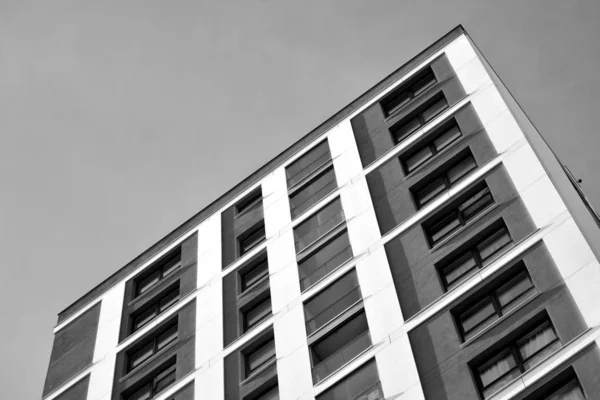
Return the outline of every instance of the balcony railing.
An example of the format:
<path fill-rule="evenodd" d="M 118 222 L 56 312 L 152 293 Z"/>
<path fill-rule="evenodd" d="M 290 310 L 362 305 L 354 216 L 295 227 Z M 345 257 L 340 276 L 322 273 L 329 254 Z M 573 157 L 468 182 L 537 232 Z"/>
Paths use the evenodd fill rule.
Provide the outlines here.
<path fill-rule="evenodd" d="M 384 397 L 380 382 L 378 382 L 372 386 L 358 395 L 352 398 L 351 400 L 384 400 Z"/>
<path fill-rule="evenodd" d="M 309 335 L 332 320 L 361 299 L 360 287 L 356 286 L 341 297 L 332 304 L 317 314 L 306 322 L 307 335 Z"/>
<path fill-rule="evenodd" d="M 347 344 L 335 353 L 328 357 L 313 368 L 312 372 L 313 382 L 315 384 L 319 382 L 339 369 L 371 346 L 371 338 L 368 330 L 367 330 Z"/>
<path fill-rule="evenodd" d="M 343 209 L 337 213 L 333 215 L 328 219 L 324 221 L 318 226 L 314 228 L 301 237 L 296 239 L 295 244 L 296 252 L 298 253 L 323 236 L 345 220 Z"/>

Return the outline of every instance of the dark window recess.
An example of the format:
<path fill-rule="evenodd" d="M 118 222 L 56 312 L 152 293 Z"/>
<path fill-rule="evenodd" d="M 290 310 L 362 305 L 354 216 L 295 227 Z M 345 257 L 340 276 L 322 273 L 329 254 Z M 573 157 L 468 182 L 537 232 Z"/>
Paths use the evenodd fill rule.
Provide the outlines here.
<path fill-rule="evenodd" d="M 443 212 L 437 215 L 431 220 L 427 222 L 425 229 L 431 246 L 433 246 L 467 224 L 471 220 L 491 205 L 494 204 L 494 200 L 489 189 L 483 181 L 482 184 L 477 185 L 473 190 L 469 191 L 467 197 L 460 200 L 458 204 Z"/>
<path fill-rule="evenodd" d="M 305 303 L 304 306 L 307 335 L 311 334 L 341 314 L 350 307 L 362 299 L 357 277 L 355 269 L 333 283 L 324 290 Z"/>
<path fill-rule="evenodd" d="M 339 369 L 367 349 L 372 345 L 365 313 L 363 311 L 343 323 L 326 336 L 310 346 L 311 361 L 313 366 L 312 373 L 314 383 L 319 382 Z"/>
<path fill-rule="evenodd" d="M 535 292 L 535 288 L 523 264 L 508 280 L 504 279 L 499 287 L 491 288 L 488 295 L 481 299 L 457 316 L 457 320 L 459 328 L 464 339 L 467 340 L 516 307 L 519 303 L 518 299 L 523 299 L 527 295 Z"/>
<path fill-rule="evenodd" d="M 271 340 L 248 352 L 244 354 L 245 368 L 245 376 L 247 377 L 251 375 L 263 367 L 270 364 L 276 358 L 274 342 L 272 338 Z"/>
<path fill-rule="evenodd" d="M 332 165 L 318 173 L 313 177 L 302 185 L 295 188 L 290 192 L 290 206 L 292 219 L 297 217 L 337 188 L 337 184 L 333 165 Z"/>
<path fill-rule="evenodd" d="M 344 231 L 339 234 L 320 246 L 311 253 L 298 262 L 299 275 L 300 279 L 300 285 L 303 292 L 305 290 L 353 257 L 353 255 L 349 240 L 347 231 Z"/>
<path fill-rule="evenodd" d="M 286 168 L 287 184 L 289 189 L 291 188 L 309 176 L 314 172 L 331 160 L 331 156 L 327 140 L 325 140 L 316 146 L 307 153 L 294 162 Z"/>
<path fill-rule="evenodd" d="M 280 400 L 278 386 L 275 386 L 268 389 L 263 393 L 259 395 L 254 400 Z"/>
<path fill-rule="evenodd" d="M 426 69 L 408 82 L 401 85 L 401 87 L 395 90 L 381 101 L 381 106 L 386 117 L 394 113 L 404 107 L 414 99 L 438 82 L 431 68 L 427 67 Z"/>
<path fill-rule="evenodd" d="M 254 287 L 264 280 L 269 275 L 268 266 L 268 262 L 265 256 L 264 260 L 259 261 L 257 265 L 251 266 L 248 270 L 240 272 L 241 291 L 242 293 Z"/>
<path fill-rule="evenodd" d="M 179 301 L 179 281 L 176 286 L 166 291 L 154 302 L 148 307 L 137 313 L 132 316 L 132 333 L 140 329 L 156 318 L 160 314 L 175 304 Z"/>
<path fill-rule="evenodd" d="M 162 260 L 159 261 L 157 266 L 152 266 L 151 271 L 135 279 L 134 283 L 136 296 L 138 296 L 144 293 L 153 287 L 161 281 L 173 273 L 181 268 L 181 253 L 179 249 L 178 250 L 168 255 Z"/>
<path fill-rule="evenodd" d="M 414 112 L 401 120 L 389 129 L 396 144 L 400 143 L 443 111 L 448 108 L 448 104 L 442 92 L 441 94 L 436 96 L 421 106 Z"/>
<path fill-rule="evenodd" d="M 322 394 L 317 396 L 316 400 L 380 400 L 384 400 L 383 392 L 380 384 L 375 360 L 371 360 L 349 375 Z"/>
<path fill-rule="evenodd" d="M 236 215 L 242 214 L 252 210 L 262 205 L 262 193 L 260 189 L 250 194 L 245 198 L 238 203 L 235 207 Z"/>
<path fill-rule="evenodd" d="M 503 387 L 510 381 L 516 378 L 524 372 L 547 357 L 552 353 L 562 347 L 561 343 L 550 321 L 546 318 L 542 323 L 537 325 L 526 334 L 515 340 L 506 346 L 487 361 L 474 369 L 474 374 L 484 398 L 486 398 Z"/>
<path fill-rule="evenodd" d="M 245 254 L 260 244 L 265 240 L 265 231 L 264 222 L 263 222 L 246 232 L 238 238 L 239 248 L 239 252 L 240 256 Z"/>
<path fill-rule="evenodd" d="M 427 181 L 416 186 L 412 191 L 418 208 L 422 207 L 433 200 L 456 183 L 470 172 L 477 168 L 476 162 L 469 150 L 449 162 L 433 175 L 426 178 Z"/>
<path fill-rule="evenodd" d="M 178 339 L 178 329 L 177 320 L 174 320 L 165 328 L 161 330 L 148 340 L 144 341 L 142 345 L 134 347 L 134 348 L 127 352 L 128 366 L 127 370 L 128 372 L 138 367 L 170 344 L 174 342 Z"/>
<path fill-rule="evenodd" d="M 174 358 L 155 373 L 153 375 L 143 386 L 131 395 L 126 397 L 126 400 L 148 400 L 153 398 L 176 381 L 176 359 Z"/>
<path fill-rule="evenodd" d="M 443 150 L 447 148 L 453 143 L 457 141 L 462 135 L 462 134 L 455 120 L 453 118 L 449 123 L 445 124 L 427 137 L 424 141 L 416 145 L 404 154 L 399 157 L 405 173 L 409 174 L 428 161 L 432 159 Z"/>
<path fill-rule="evenodd" d="M 341 206 L 341 202 L 339 198 L 336 199 L 318 211 L 313 215 L 294 229 L 294 235 L 296 252 L 299 253 L 311 244 L 329 232 L 337 226 L 344 222 L 344 214 Z"/>
<path fill-rule="evenodd" d="M 454 256 L 447 260 L 443 260 L 438 267 L 445 288 L 450 289 L 456 286 L 470 276 L 475 271 L 481 268 L 498 255 L 500 252 L 513 244 L 511 237 L 503 222 L 493 228 L 489 233 L 484 234 L 466 249 L 460 250 L 459 254 Z"/>
<path fill-rule="evenodd" d="M 573 377 L 565 383 L 559 384 L 558 387 L 548 393 L 537 396 L 532 397 L 528 397 L 527 400 L 585 400 L 586 398 L 580 385 L 576 377 Z M 574 372 L 571 374 L 574 375 Z"/>
<path fill-rule="evenodd" d="M 247 310 L 243 311 L 243 320 L 244 332 L 246 332 L 266 319 L 271 315 L 271 301 L 270 297 L 264 300 L 263 300 L 256 304 L 251 305 Z"/>

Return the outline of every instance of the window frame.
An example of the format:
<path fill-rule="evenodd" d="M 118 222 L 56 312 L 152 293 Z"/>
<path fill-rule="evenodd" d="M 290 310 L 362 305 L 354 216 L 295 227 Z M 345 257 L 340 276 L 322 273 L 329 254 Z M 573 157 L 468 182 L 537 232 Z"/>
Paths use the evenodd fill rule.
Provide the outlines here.
<path fill-rule="evenodd" d="M 150 336 L 141 341 L 139 345 L 134 346 L 126 351 L 126 374 L 129 374 L 147 363 L 167 348 L 179 341 L 179 329 L 178 318 L 174 318 Z M 134 356 L 150 346 L 151 348 L 151 354 L 134 365 Z M 172 334 L 165 336 L 171 339 L 161 343 L 160 338 L 170 333 Z"/>
<path fill-rule="evenodd" d="M 387 95 L 379 102 L 380 107 L 385 118 L 389 118 L 412 103 L 416 99 L 420 97 L 430 89 L 439 83 L 439 81 L 431 65 L 425 67 L 414 76 Z M 419 83 L 431 77 L 433 78 L 433 82 L 421 87 Z M 400 103 L 393 105 L 399 99 L 403 99 Z"/>
<path fill-rule="evenodd" d="M 182 256 L 181 247 L 176 248 L 178 249 L 173 250 L 159 260 L 145 271 L 133 279 L 133 299 L 136 299 L 145 294 L 151 291 L 167 279 L 182 269 Z M 157 275 L 157 279 L 155 283 L 153 283 L 142 290 L 141 287 L 142 282 L 155 275 Z"/>
<path fill-rule="evenodd" d="M 394 145 L 395 146 L 401 143 L 411 136 L 417 131 L 422 128 L 442 113 L 450 108 L 450 104 L 443 91 L 440 91 L 425 102 L 409 114 L 393 124 L 389 129 Z M 445 106 L 426 118 L 424 114 L 431 110 L 434 106 L 440 102 L 444 102 Z M 416 128 L 402 133 L 403 129 L 409 126 L 413 121 L 417 121 L 418 125 Z"/>
<path fill-rule="evenodd" d="M 242 352 L 243 360 L 243 376 L 247 379 L 255 375 L 259 372 L 263 370 L 268 366 L 272 364 L 273 361 L 276 361 L 276 351 L 275 346 L 274 337 L 270 337 L 269 339 L 264 341 L 251 349 L 247 349 Z M 266 347 L 272 345 L 273 352 L 272 350 L 273 354 L 264 361 L 258 365 L 253 368 L 250 368 L 250 357 Z"/>
<path fill-rule="evenodd" d="M 272 314 L 272 303 L 270 293 L 269 296 L 263 299 L 261 299 L 248 306 L 244 307 L 244 309 L 240 310 L 242 315 L 241 317 L 242 323 L 242 335 L 248 332 L 270 317 Z M 268 302 L 264 315 L 263 315 L 251 324 L 248 323 L 248 314 L 258 309 L 258 308 Z"/>
<path fill-rule="evenodd" d="M 266 232 L 265 227 L 264 220 L 262 220 L 253 226 L 245 232 L 237 237 L 237 241 L 238 258 L 243 256 L 259 246 L 266 241 Z M 254 236 L 260 233 L 262 234 L 256 239 L 252 242 L 250 247 L 246 247 L 244 244 L 245 242 Z"/>
<path fill-rule="evenodd" d="M 135 391 L 126 397 L 126 400 L 133 400 L 136 395 L 146 388 L 149 388 L 150 397 L 148 397 L 145 399 L 150 400 L 154 398 L 159 394 L 172 385 L 177 381 L 177 370 L 176 357 L 174 357 L 166 362 L 163 366 L 152 373 L 147 382 L 142 385 Z M 163 380 L 173 373 L 173 381 L 169 383 L 158 391 L 157 387 L 158 382 Z"/>
<path fill-rule="evenodd" d="M 235 218 L 248 213 L 258 207 L 256 206 L 262 205 L 262 201 L 263 199 L 261 186 L 248 195 L 243 199 L 241 200 L 234 206 L 235 214 Z"/>
<path fill-rule="evenodd" d="M 130 335 L 136 332 L 153 321 L 160 315 L 165 312 L 176 304 L 181 300 L 180 284 L 179 279 L 176 284 L 166 289 L 153 300 L 151 304 L 134 313 L 130 317 Z M 154 316 L 141 325 L 136 326 L 136 321 L 143 315 L 147 314 L 150 311 L 154 311 Z M 163 305 L 163 301 L 175 293 L 176 300 L 166 307 L 167 308 L 162 309 Z"/>

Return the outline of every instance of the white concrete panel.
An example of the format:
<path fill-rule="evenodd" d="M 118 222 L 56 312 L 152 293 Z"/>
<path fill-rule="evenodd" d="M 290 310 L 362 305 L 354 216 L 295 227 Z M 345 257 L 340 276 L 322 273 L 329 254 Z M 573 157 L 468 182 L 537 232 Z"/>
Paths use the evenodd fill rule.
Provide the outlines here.
<path fill-rule="evenodd" d="M 294 263 L 270 275 L 270 284 L 272 308 L 274 314 L 278 313 L 284 309 L 292 302 L 295 300 L 299 301 L 301 291 L 300 289 L 298 269 L 296 264 Z"/>
<path fill-rule="evenodd" d="M 372 208 L 364 211 L 362 214 L 355 216 L 347 221 L 349 239 L 355 256 L 359 255 L 367 251 L 367 249 L 381 237 L 374 210 Z M 344 205 L 344 196 L 342 196 L 342 201 Z"/>
<path fill-rule="evenodd" d="M 287 185 L 284 168 L 278 168 L 270 174 L 264 179 L 262 184 L 265 225 L 266 236 L 269 238 L 275 235 L 285 226 L 291 222 L 291 217 L 289 204 L 289 200 L 287 194 Z"/>
<path fill-rule="evenodd" d="M 384 247 L 381 246 L 359 261 L 356 265 L 357 273 L 363 297 L 376 293 L 382 290 L 391 283 L 393 282 L 393 280 Z"/>
<path fill-rule="evenodd" d="M 539 228 L 544 227 L 566 210 L 566 207 L 547 175 L 539 179 L 520 192 L 521 198 L 535 224 Z"/>
<path fill-rule="evenodd" d="M 455 71 L 463 87 L 467 94 L 473 93 L 483 86 L 492 82 L 483 65 L 476 57 L 468 62 L 458 70 Z"/>
<path fill-rule="evenodd" d="M 196 299 L 196 329 L 200 329 L 210 322 L 223 315 L 222 290 L 222 281 L 218 280 L 214 280 L 210 285 L 203 288 L 198 292 Z"/>
<path fill-rule="evenodd" d="M 213 281 L 210 285 L 199 292 L 196 301 L 195 365 L 198 368 L 203 365 L 222 350 L 224 345 L 223 333 L 223 329 L 222 280 Z"/>
<path fill-rule="evenodd" d="M 575 222 L 571 217 L 568 220 L 547 234 L 543 239 L 546 246 L 562 276 L 564 280 L 569 277 L 584 266 L 585 266 L 595 259 L 594 255 Z"/>
<path fill-rule="evenodd" d="M 474 96 L 471 102 L 475 109 L 482 123 L 486 125 L 502 114 L 507 108 L 507 107 L 496 88 L 494 86 L 490 86 Z"/>
<path fill-rule="evenodd" d="M 277 358 L 277 368 L 279 392 L 280 399 L 296 399 L 303 398 L 310 399 L 313 389 L 312 377 L 311 372 L 309 355 L 307 347 L 301 347 L 293 353 L 281 358 Z"/>
<path fill-rule="evenodd" d="M 213 249 L 198 256 L 197 269 L 197 289 L 207 285 L 212 280 L 216 279 L 220 276 L 222 261 L 221 246 L 220 242 Z"/>
<path fill-rule="evenodd" d="M 462 35 L 456 39 L 451 43 L 445 47 L 444 51 L 447 58 L 449 62 L 455 71 L 459 71 L 460 69 L 471 61 L 476 58 L 476 54 L 474 50 L 468 40 L 466 36 Z"/>
<path fill-rule="evenodd" d="M 213 214 L 212 216 L 205 220 L 199 225 L 197 230 L 198 234 L 198 255 L 201 255 L 213 249 L 217 244 L 220 248 L 221 238 L 221 214 Z"/>
<path fill-rule="evenodd" d="M 392 398 L 413 388 L 419 381 L 418 372 L 414 360 L 408 336 L 405 334 L 398 338 L 384 349 L 376 354 L 376 361 L 380 379 L 384 393 L 387 398 Z M 422 398 L 423 394 L 420 385 L 418 385 L 421 394 L 412 392 L 410 399 Z"/>
<path fill-rule="evenodd" d="M 506 109 L 496 117 L 485 124 L 485 129 L 497 152 L 500 153 L 504 152 L 517 142 L 525 137 L 524 136 L 517 123 L 508 109 Z"/>
<path fill-rule="evenodd" d="M 198 226 L 198 246 L 197 269 L 197 288 L 201 287 L 205 285 L 212 279 L 219 274 L 222 268 L 221 241 L 221 218 L 220 214 L 215 214 Z"/>
<path fill-rule="evenodd" d="M 589 327 L 594 327 L 600 325 L 600 312 L 597 310 L 600 303 L 600 264 L 596 259 L 574 273 L 574 274 L 565 281 L 582 315 Z"/>
<path fill-rule="evenodd" d="M 372 202 L 366 179 L 367 178 L 363 176 L 354 180 L 351 185 L 341 192 L 341 199 L 346 219 L 350 219 L 363 213 L 368 210 L 372 210 L 373 208 Z M 377 231 L 376 240 L 380 238 L 379 229 Z M 375 219 L 374 211 L 372 214 Z"/>
<path fill-rule="evenodd" d="M 541 164 L 535 155 L 530 145 L 526 143 L 515 151 L 510 153 L 503 161 L 503 163 L 517 191 L 520 192 L 542 177 L 546 175 L 546 174 Z"/>
<path fill-rule="evenodd" d="M 384 393 L 386 399 L 401 400 L 426 400 L 420 383 L 416 383 L 406 391 L 404 392 L 397 398 L 389 397 L 385 391 Z"/>
<path fill-rule="evenodd" d="M 214 364 L 207 368 L 197 371 L 194 383 L 195 400 L 225 399 L 224 386 L 224 363 L 222 358 Z"/>
<path fill-rule="evenodd" d="M 88 386 L 87 400 L 91 400 L 110 399 L 113 386 L 113 377 L 115 369 L 116 359 L 116 354 L 111 354 L 106 356 L 104 360 L 93 366 Z"/>
<path fill-rule="evenodd" d="M 329 144 L 334 164 L 336 178 L 337 182 L 340 187 L 350 182 L 351 180 L 362 172 L 362 167 L 351 124 L 349 119 L 346 119 L 337 126 L 337 129 L 333 130 L 329 136 Z"/>
<path fill-rule="evenodd" d="M 383 340 L 393 332 L 401 328 L 403 324 L 403 318 L 395 288 L 392 281 L 388 280 L 385 288 L 375 293 L 367 295 L 363 293 L 365 309 L 366 314 L 372 341 L 375 344 Z"/>
<path fill-rule="evenodd" d="M 274 321 L 274 333 L 276 352 L 278 358 L 286 357 L 297 350 L 302 347 L 308 348 L 303 307 L 299 302 L 296 306 L 290 309 Z"/>
<path fill-rule="evenodd" d="M 281 235 L 267 243 L 267 252 L 269 272 L 270 274 L 274 274 L 296 262 L 296 255 L 294 241 L 293 231 L 290 229 L 279 234 Z"/>

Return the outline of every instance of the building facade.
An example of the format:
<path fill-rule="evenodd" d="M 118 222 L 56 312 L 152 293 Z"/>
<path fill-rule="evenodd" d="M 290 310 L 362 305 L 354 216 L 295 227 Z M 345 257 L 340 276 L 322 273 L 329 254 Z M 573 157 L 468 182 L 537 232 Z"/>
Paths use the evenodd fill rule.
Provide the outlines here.
<path fill-rule="evenodd" d="M 598 261 L 600 230 L 578 188 L 460 25 L 378 84 L 60 313 L 43 394 L 43 400 L 274 400 L 351 400 L 600 399 L 600 266 Z"/>

